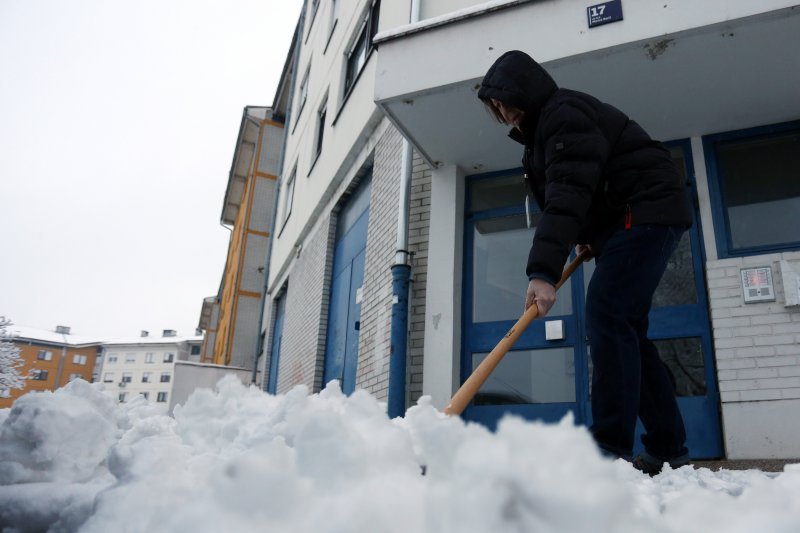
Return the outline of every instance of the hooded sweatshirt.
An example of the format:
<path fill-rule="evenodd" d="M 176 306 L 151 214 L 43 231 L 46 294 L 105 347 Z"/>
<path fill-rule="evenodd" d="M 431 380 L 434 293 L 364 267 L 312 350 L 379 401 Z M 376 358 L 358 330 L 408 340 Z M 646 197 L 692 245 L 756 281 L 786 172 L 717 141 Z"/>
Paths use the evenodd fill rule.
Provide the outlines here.
<path fill-rule="evenodd" d="M 668 151 L 621 111 L 585 93 L 558 88 L 551 76 L 535 61 L 524 52 L 510 51 L 498 58 L 484 76 L 478 95 L 484 101 L 495 99 L 525 112 L 519 129 L 513 128 L 509 136 L 524 145 L 523 163 L 528 187 L 542 210 L 542 216 L 537 225 L 526 269 L 529 279 L 540 278 L 554 284 L 559 278 L 572 246 L 576 244 L 590 244 L 597 256 L 601 255 L 603 246 L 612 234 L 640 224 L 691 226 L 692 216 L 685 181 L 674 164 Z"/>

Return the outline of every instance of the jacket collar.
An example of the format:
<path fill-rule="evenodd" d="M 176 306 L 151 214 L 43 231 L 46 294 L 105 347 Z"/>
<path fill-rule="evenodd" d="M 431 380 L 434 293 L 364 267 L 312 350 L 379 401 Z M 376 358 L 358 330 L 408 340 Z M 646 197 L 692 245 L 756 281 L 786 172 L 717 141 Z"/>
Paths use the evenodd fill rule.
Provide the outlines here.
<path fill-rule="evenodd" d="M 521 144 L 525 145 L 525 136 L 521 131 L 516 128 L 513 128 L 509 131 L 508 135 L 511 139 Z"/>

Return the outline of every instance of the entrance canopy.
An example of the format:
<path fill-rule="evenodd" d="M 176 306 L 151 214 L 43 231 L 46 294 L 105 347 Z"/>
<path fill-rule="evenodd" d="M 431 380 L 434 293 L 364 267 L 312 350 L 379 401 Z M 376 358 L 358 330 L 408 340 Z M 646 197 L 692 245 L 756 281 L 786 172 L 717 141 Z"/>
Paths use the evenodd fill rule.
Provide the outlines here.
<path fill-rule="evenodd" d="M 495 122 L 476 96 L 481 78 L 493 61 L 507 50 L 522 49 L 543 64 L 561 87 L 585 91 L 622 109 L 657 139 L 669 140 L 800 119 L 800 9 L 783 8 L 717 22 L 700 13 L 695 18 L 663 12 L 666 21 L 641 27 L 632 19 L 588 30 L 584 19 L 575 20 L 571 2 L 524 2 L 499 10 L 457 14 L 450 20 L 433 20 L 381 33 L 375 38 L 379 48 L 375 95 L 376 103 L 432 166 L 456 165 L 468 173 L 489 172 L 517 165 L 522 155 L 518 145 L 505 137 L 508 128 Z M 783 2 L 764 1 L 758 8 Z M 731 15 L 730 10 L 717 18 Z"/>

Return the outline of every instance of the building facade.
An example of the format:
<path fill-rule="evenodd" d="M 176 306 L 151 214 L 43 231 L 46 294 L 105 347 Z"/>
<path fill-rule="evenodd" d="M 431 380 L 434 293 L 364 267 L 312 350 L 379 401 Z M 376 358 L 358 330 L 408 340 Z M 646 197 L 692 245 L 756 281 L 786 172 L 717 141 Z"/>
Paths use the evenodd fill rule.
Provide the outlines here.
<path fill-rule="evenodd" d="M 164 330 L 161 337 L 151 337 L 148 332 L 143 332 L 139 338 L 114 340 L 106 342 L 102 345 L 101 364 L 97 381 L 101 382 L 117 396 L 119 402 L 127 402 L 141 395 L 151 403 L 163 407 L 165 411 L 169 405 L 174 379 L 174 369 L 176 361 L 187 361 L 198 357 L 203 340 L 202 336 L 180 337 L 172 330 Z"/>
<path fill-rule="evenodd" d="M 11 341 L 19 348 L 24 364 L 19 370 L 22 375 L 27 377 L 24 389 L 11 389 L 9 397 L 0 397 L 0 409 L 10 407 L 17 398 L 31 391 L 53 391 L 78 378 L 91 382 L 96 378 L 96 361 L 101 350 L 99 339 L 71 334 L 69 327 L 59 326 L 53 331 L 23 326 L 10 325 L 7 330 Z"/>
<path fill-rule="evenodd" d="M 800 222 L 800 109 L 795 90 L 800 81 L 800 10 L 789 1 L 609 2 L 590 6 L 573 0 L 544 1 L 405 0 L 306 1 L 274 105 L 285 118 L 285 145 L 278 172 L 279 195 L 262 324 L 264 389 L 279 393 L 301 383 L 316 391 L 336 379 L 346 392 L 363 388 L 392 405 L 391 385 L 400 375 L 404 407 L 426 393 L 441 408 L 520 315 L 527 280 L 523 270 L 531 238 L 522 201 L 521 150 L 488 115 L 475 94 L 485 71 L 505 50 L 522 49 L 542 63 L 560 86 L 587 92 L 623 110 L 669 148 L 693 199 L 695 224 L 682 240 L 655 297 L 650 332 L 674 375 L 693 457 L 763 458 L 800 456 Z M 594 263 L 587 263 L 561 288 L 557 305 L 544 320 L 533 323 L 462 415 L 492 427 L 506 414 L 553 421 L 572 411 L 578 424 L 591 424 L 591 347 L 586 337 L 582 303 Z M 398 303 L 406 297 L 393 286 L 393 267 L 411 266 L 403 343 L 395 333 Z"/>
<path fill-rule="evenodd" d="M 205 298 L 199 327 L 205 331 L 200 361 L 214 364 L 253 368 L 260 343 L 260 320 L 264 289 L 267 251 L 272 233 L 276 174 L 283 141 L 282 117 L 276 115 L 271 108 L 248 106 L 244 110 L 221 214 L 221 224 L 230 230 L 231 234 L 225 267 L 217 296 Z"/>

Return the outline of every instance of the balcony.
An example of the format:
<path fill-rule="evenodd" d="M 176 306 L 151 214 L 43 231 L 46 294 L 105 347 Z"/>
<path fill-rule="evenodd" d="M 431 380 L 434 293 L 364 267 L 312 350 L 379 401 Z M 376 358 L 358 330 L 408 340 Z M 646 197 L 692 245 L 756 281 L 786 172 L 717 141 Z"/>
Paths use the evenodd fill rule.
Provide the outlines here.
<path fill-rule="evenodd" d="M 656 139 L 669 140 L 797 119 L 797 90 L 800 85 L 800 7 L 787 0 L 736 1 L 724 0 L 676 0 L 623 2 L 624 20 L 589 29 L 585 9 L 598 1 L 495 0 L 440 14 L 413 24 L 382 31 L 375 40 L 379 50 L 374 99 L 381 109 L 433 166 L 456 165 L 467 173 L 487 172 L 519 165 L 520 151 L 515 142 L 505 140 L 507 127 L 494 123 L 475 95 L 484 73 L 497 57 L 511 48 L 525 50 L 545 66 L 560 86 L 585 91 L 622 109 L 645 127 Z M 443 12 L 443 6 L 456 5 L 444 0 L 422 0 L 422 14 Z"/>

